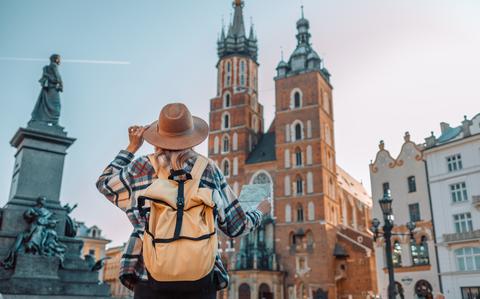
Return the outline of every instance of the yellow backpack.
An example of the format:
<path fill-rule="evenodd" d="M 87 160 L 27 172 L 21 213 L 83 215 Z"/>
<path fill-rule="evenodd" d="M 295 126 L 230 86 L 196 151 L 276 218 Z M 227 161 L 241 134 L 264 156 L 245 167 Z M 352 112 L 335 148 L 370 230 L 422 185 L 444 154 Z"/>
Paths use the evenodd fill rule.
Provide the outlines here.
<path fill-rule="evenodd" d="M 208 159 L 199 154 L 191 172 L 187 174 L 184 170 L 172 171 L 170 175 L 163 169 L 157 167 L 156 159 L 152 156 L 149 158 L 157 173 L 158 178 L 138 198 L 139 211 L 146 211 L 144 205 L 150 208 L 149 220 L 145 230 L 143 241 L 143 260 L 150 278 L 158 282 L 194 282 L 206 277 L 212 272 L 215 262 L 218 246 L 214 215 L 214 203 L 212 199 L 213 189 L 199 187 L 201 177 L 208 163 Z M 179 177 L 187 178 L 183 180 L 173 179 Z"/>

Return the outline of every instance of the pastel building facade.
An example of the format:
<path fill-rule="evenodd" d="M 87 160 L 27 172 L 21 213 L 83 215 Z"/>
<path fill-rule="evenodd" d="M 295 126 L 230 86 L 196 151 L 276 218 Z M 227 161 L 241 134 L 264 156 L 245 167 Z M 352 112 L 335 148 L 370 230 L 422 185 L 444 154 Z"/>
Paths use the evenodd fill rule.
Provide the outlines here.
<path fill-rule="evenodd" d="M 393 236 L 392 243 L 394 269 L 398 298 L 431 298 L 440 293 L 435 243 L 429 196 L 428 184 L 424 159 L 422 152 L 423 148 L 410 140 L 410 136 L 408 132 L 404 135 L 404 142 L 396 159 L 385 149 L 385 144 L 381 141 L 375 160 L 370 165 L 370 170 L 373 204 L 373 217 L 379 219 L 383 223 L 383 215 L 378 200 L 383 197 L 385 192 L 391 192 L 395 226 L 394 233 L 406 234 L 404 235 Z M 382 298 L 387 298 L 388 284 L 388 275 L 386 267 L 385 246 L 383 238 L 379 238 L 375 244 L 378 286 Z M 415 223 L 414 239 L 411 240 L 406 224 L 411 221 Z"/>
<path fill-rule="evenodd" d="M 423 153 L 428 167 L 428 177 L 430 184 L 431 197 L 440 265 L 440 275 L 445 296 L 450 299 L 461 299 L 480 298 L 480 113 L 471 119 L 465 118 L 459 126 L 453 127 L 446 123 L 441 123 L 441 133 L 438 138 L 433 134 L 425 139 L 426 147 Z"/>

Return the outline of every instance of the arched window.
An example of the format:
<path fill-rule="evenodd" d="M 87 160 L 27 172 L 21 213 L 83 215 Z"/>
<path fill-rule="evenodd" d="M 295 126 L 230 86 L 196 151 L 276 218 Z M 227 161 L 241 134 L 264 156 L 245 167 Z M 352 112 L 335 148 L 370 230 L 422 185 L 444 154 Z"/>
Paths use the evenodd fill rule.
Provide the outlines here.
<path fill-rule="evenodd" d="M 393 245 L 393 250 L 392 255 L 393 263 L 394 267 L 401 267 L 402 265 L 402 251 L 400 242 L 397 240 L 396 240 Z"/>
<path fill-rule="evenodd" d="M 231 98 L 230 93 L 227 92 L 224 96 L 224 108 L 227 108 L 231 106 Z"/>
<path fill-rule="evenodd" d="M 295 152 L 295 162 L 296 166 L 302 166 L 303 162 L 302 164 L 302 152 L 300 148 L 297 148 Z"/>
<path fill-rule="evenodd" d="M 292 221 L 291 214 L 292 210 L 291 212 L 291 207 L 288 203 L 285 207 L 285 223 L 286 221 L 288 223 Z"/>
<path fill-rule="evenodd" d="M 313 247 L 314 243 L 314 237 L 312 231 L 311 232 L 310 230 L 306 232 L 306 236 L 307 244 L 308 247 Z"/>
<path fill-rule="evenodd" d="M 225 177 L 228 177 L 230 174 L 230 165 L 228 160 L 226 159 L 225 159 L 222 164 L 223 164 L 222 167 L 223 173 Z"/>
<path fill-rule="evenodd" d="M 229 152 L 230 148 L 230 141 L 228 135 L 225 135 L 223 138 L 222 146 L 222 150 L 224 153 Z"/>
<path fill-rule="evenodd" d="M 258 124 L 257 117 L 256 115 L 252 115 L 252 128 L 256 134 L 257 132 L 258 134 Z"/>
<path fill-rule="evenodd" d="M 296 181 L 296 194 L 299 195 L 303 194 L 303 180 L 301 176 L 297 176 Z"/>
<path fill-rule="evenodd" d="M 251 299 L 251 293 L 249 285 L 246 283 L 244 283 L 239 286 L 238 294 L 238 298 L 241 299 Z"/>
<path fill-rule="evenodd" d="M 296 141 L 304 139 L 304 129 L 303 124 L 300 120 L 296 120 L 291 124 L 290 129 L 291 127 L 291 138 L 293 142 Z"/>
<path fill-rule="evenodd" d="M 253 184 L 270 184 L 271 182 L 271 180 L 269 176 L 264 172 L 259 172 L 259 173 L 255 175 L 252 181 Z"/>
<path fill-rule="evenodd" d="M 262 283 L 259 288 L 259 294 L 258 298 L 260 299 L 273 298 L 273 294 L 271 293 L 270 288 L 267 284 L 263 283 Z"/>
<path fill-rule="evenodd" d="M 226 129 L 230 128 L 230 114 L 226 112 L 225 112 L 222 117 L 223 118 L 222 121 L 222 129 Z"/>
<path fill-rule="evenodd" d="M 315 206 L 313 202 L 311 200 L 308 204 L 308 220 L 310 221 L 314 221 L 315 219 Z"/>
<path fill-rule="evenodd" d="M 294 107 L 296 108 L 300 108 L 301 104 L 301 96 L 299 92 L 298 91 L 294 93 Z"/>
<path fill-rule="evenodd" d="M 312 124 L 311 120 L 307 120 L 307 138 L 312 138 Z"/>
<path fill-rule="evenodd" d="M 332 145 L 331 133 L 330 129 L 328 125 L 325 125 L 325 139 L 327 144 Z"/>
<path fill-rule="evenodd" d="M 411 240 L 410 248 L 411 250 L 412 264 L 415 265 L 427 265 L 429 264 L 429 260 L 428 245 L 426 236 L 422 236 L 420 241 L 418 244 L 415 239 Z"/>
<path fill-rule="evenodd" d="M 303 208 L 301 204 L 298 204 L 297 207 L 297 222 L 302 222 L 304 221 L 304 217 Z"/>
<path fill-rule="evenodd" d="M 290 97 L 290 108 L 292 109 L 296 109 L 302 107 L 302 100 L 303 96 L 302 91 L 298 88 L 296 88 L 292 90 Z"/>
<path fill-rule="evenodd" d="M 213 145 L 214 150 L 214 154 L 218 154 L 219 150 L 219 140 L 218 136 L 215 136 L 214 141 L 214 147 Z"/>

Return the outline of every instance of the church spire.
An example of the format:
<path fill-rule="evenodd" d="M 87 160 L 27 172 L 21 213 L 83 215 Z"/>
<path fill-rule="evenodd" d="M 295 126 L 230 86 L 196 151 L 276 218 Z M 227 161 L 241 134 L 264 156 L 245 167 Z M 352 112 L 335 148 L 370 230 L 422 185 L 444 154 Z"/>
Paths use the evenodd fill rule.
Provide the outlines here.
<path fill-rule="evenodd" d="M 245 28 L 243 12 L 244 2 L 243 0 L 234 0 L 232 4 L 234 11 L 233 18 L 228 26 L 228 30 L 225 38 L 220 38 L 220 39 L 217 45 L 218 54 L 220 59 L 229 55 L 241 55 L 250 57 L 252 60 L 257 61 L 257 40 L 254 33 L 252 24 L 249 36 L 247 37 Z"/>

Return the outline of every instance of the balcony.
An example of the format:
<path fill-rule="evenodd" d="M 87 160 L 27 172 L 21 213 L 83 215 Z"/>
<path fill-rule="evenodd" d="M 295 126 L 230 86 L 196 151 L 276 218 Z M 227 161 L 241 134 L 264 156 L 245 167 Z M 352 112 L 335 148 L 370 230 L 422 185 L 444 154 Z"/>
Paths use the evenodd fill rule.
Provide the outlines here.
<path fill-rule="evenodd" d="M 444 234 L 443 237 L 445 243 L 454 243 L 459 242 L 476 240 L 480 240 L 480 230 L 476 230 L 468 232 L 460 233 Z"/>
<path fill-rule="evenodd" d="M 472 205 L 477 208 L 480 208 L 480 195 L 475 195 L 477 196 L 472 196 Z"/>

